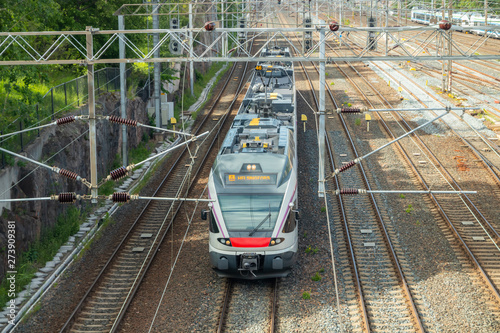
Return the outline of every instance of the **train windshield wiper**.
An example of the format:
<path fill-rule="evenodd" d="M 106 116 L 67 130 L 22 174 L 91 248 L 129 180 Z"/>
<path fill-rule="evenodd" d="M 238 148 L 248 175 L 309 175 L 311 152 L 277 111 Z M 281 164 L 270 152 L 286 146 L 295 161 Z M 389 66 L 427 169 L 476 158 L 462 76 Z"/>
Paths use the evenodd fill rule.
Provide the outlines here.
<path fill-rule="evenodd" d="M 269 205 L 269 212 L 266 216 L 249 234 L 249 236 L 251 236 L 264 224 L 266 220 L 270 219 L 271 215 L 271 208 Z"/>

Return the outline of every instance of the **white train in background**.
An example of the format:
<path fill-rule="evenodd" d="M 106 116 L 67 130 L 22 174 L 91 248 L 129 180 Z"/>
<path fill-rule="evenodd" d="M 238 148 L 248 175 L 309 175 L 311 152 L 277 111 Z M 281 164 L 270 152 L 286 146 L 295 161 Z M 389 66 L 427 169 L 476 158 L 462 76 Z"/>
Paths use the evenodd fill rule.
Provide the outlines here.
<path fill-rule="evenodd" d="M 487 20 L 487 26 L 497 26 L 499 29 L 491 29 L 480 28 L 481 26 L 485 26 L 485 19 L 484 14 L 468 12 L 456 12 L 452 14 L 451 21 L 448 17 L 448 12 L 445 11 L 444 19 L 452 22 L 455 27 L 479 27 L 468 31 L 470 31 L 478 35 L 484 35 L 486 34 L 491 37 L 500 38 L 500 15 L 488 15 Z M 414 7 L 411 11 L 411 21 L 418 23 L 427 25 L 432 24 L 436 24 L 443 19 L 442 12 L 441 10 L 436 10 L 432 11 L 427 9 L 421 9 Z M 462 31 L 459 28 L 458 31 Z"/>

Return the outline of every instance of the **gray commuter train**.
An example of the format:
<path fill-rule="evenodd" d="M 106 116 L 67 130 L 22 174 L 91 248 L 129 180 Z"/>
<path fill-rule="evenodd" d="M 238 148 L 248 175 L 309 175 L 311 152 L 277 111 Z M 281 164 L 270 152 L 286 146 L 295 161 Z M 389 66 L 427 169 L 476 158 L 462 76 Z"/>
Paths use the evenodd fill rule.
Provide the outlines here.
<path fill-rule="evenodd" d="M 223 142 L 210 173 L 208 185 L 209 209 L 202 211 L 202 219 L 209 219 L 209 254 L 212 265 L 219 276 L 249 279 L 258 279 L 287 276 L 296 260 L 298 245 L 297 168 L 297 141 L 296 96 L 293 63 L 285 59 L 290 56 L 289 48 L 275 47 L 262 49 L 261 57 L 273 58 L 268 61 L 258 63 L 252 76 L 250 85 L 236 116 Z"/>

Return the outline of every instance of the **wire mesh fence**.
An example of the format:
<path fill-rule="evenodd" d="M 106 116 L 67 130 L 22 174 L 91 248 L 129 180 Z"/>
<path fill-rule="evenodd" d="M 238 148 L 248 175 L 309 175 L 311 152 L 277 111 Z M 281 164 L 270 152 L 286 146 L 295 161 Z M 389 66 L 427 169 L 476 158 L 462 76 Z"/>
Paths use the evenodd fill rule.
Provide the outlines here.
<path fill-rule="evenodd" d="M 41 102 L 34 106 L 35 110 L 34 116 L 27 118 L 23 118 L 19 117 L 0 130 L 1 135 L 44 124 L 61 117 L 65 113 L 74 110 L 87 103 L 88 99 L 88 88 L 87 75 L 85 75 L 51 88 L 42 98 Z M 100 95 L 106 93 L 120 90 L 120 75 L 119 68 L 115 67 L 107 67 L 94 72 L 94 81 L 96 98 Z M 16 152 L 22 152 L 25 146 L 29 144 L 40 135 L 39 130 L 34 130 L 0 139 L 0 147 Z M 1 168 L 13 162 L 13 158 L 1 151 Z M 146 90 L 149 95 L 149 81 L 141 90 Z M 130 68 L 125 74 L 130 74 Z"/>

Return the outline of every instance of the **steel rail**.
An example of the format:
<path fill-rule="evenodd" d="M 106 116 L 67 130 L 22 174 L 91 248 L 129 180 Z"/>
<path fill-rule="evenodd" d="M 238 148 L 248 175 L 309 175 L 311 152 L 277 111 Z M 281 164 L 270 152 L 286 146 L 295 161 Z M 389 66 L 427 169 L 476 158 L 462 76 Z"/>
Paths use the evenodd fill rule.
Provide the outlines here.
<path fill-rule="evenodd" d="M 223 304 L 221 310 L 220 316 L 219 317 L 217 329 L 217 333 L 222 333 L 223 331 L 224 326 L 229 303 L 229 301 L 232 291 L 232 283 L 233 283 L 231 278 L 227 278 L 226 281 L 226 286 L 224 295 L 223 300 Z"/>
<path fill-rule="evenodd" d="M 273 293 L 271 303 L 270 323 L 269 333 L 274 333 L 275 329 L 276 321 L 275 323 L 276 315 L 276 308 L 278 293 L 278 278 L 274 278 L 273 289 Z"/>

